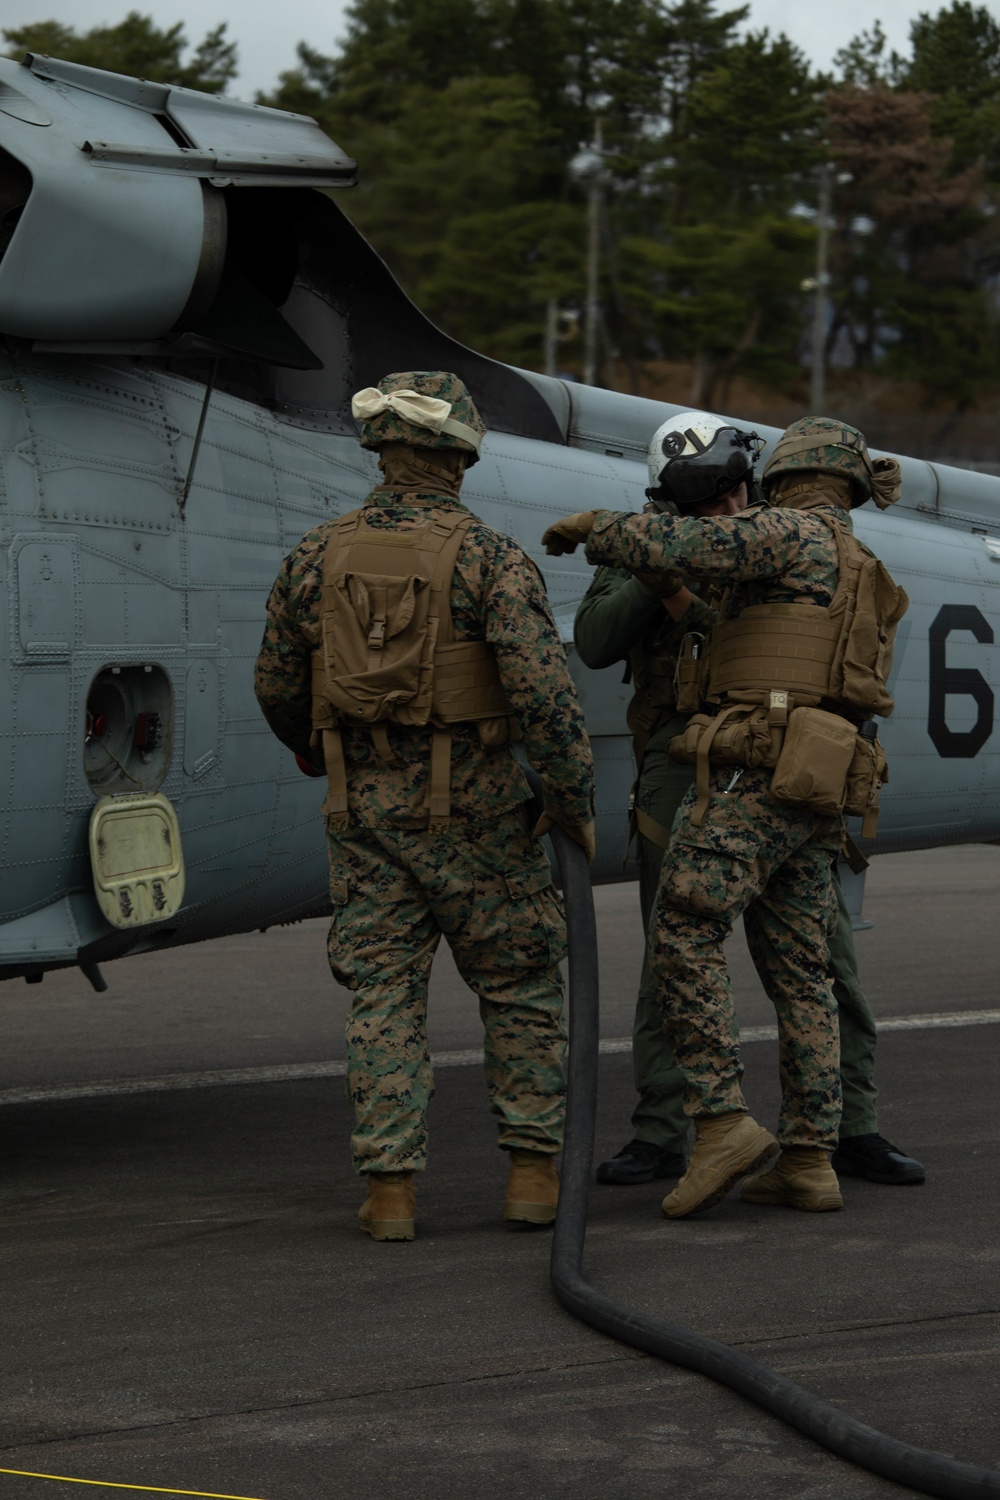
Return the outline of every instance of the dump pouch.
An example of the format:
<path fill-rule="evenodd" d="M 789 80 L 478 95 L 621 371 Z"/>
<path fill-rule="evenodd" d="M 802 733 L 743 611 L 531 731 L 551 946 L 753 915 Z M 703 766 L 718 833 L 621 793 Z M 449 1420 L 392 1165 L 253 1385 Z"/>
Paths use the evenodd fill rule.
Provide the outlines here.
<path fill-rule="evenodd" d="M 778 800 L 832 816 L 844 811 L 848 775 L 859 737 L 853 724 L 842 716 L 811 707 L 799 707 L 790 714 L 782 748 L 771 783 L 771 791 Z"/>
<path fill-rule="evenodd" d="M 668 746 L 669 757 L 676 763 L 695 765 L 697 798 L 691 813 L 691 823 L 697 827 L 703 822 L 710 798 L 710 766 L 714 764 L 734 764 L 752 769 L 774 765 L 780 753 L 787 717 L 788 695 L 782 692 L 770 692 L 769 707 L 753 704 L 730 704 L 713 717 L 705 714 L 694 715 L 681 735 L 674 738 Z"/>
<path fill-rule="evenodd" d="M 738 705 L 726 710 L 725 722 L 720 723 L 712 737 L 707 757 L 711 763 L 738 765 L 752 769 L 776 765 L 782 737 L 768 721 L 768 711 L 760 706 Z M 668 747 L 669 760 L 677 764 L 697 764 L 700 749 L 707 734 L 722 716 L 699 713 L 690 718 L 683 732 L 671 740 Z"/>

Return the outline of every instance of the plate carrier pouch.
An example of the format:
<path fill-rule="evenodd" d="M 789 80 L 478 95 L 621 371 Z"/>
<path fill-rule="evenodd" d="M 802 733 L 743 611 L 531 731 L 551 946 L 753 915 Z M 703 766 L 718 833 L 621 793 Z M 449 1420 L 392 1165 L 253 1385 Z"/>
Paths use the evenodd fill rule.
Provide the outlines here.
<path fill-rule="evenodd" d="M 673 759 L 696 765 L 698 798 L 691 818 L 696 827 L 701 825 L 709 802 L 709 763 L 717 761 L 779 768 L 789 717 L 804 708 L 828 710 L 856 724 L 874 714 L 889 717 L 895 704 L 887 688 L 897 627 L 910 602 L 883 565 L 838 519 L 814 510 L 836 539 L 839 567 L 837 588 L 829 605 L 778 603 L 750 605 L 736 617 L 714 627 L 705 660 L 705 698 L 721 708 L 715 717 L 696 715 L 670 748 Z M 878 787 L 889 778 L 880 745 L 876 755 L 847 756 L 840 785 L 834 788 L 844 756 L 823 754 L 829 775 L 805 804 L 827 812 L 834 803 L 844 808 L 848 772 L 853 773 L 849 811 L 864 803 L 863 837 L 875 836 Z M 795 736 L 795 760 L 801 764 L 806 726 L 804 722 Z M 828 727 L 813 721 L 822 743 L 829 744 Z M 871 767 L 868 786 L 862 786 L 863 767 Z M 762 746 L 761 731 L 767 729 L 770 745 Z M 801 774 L 788 784 L 803 787 Z"/>
<path fill-rule="evenodd" d="M 451 578 L 472 515 L 446 514 L 408 531 L 369 527 L 362 510 L 355 510 L 333 524 L 324 553 L 320 645 L 312 656 L 312 714 L 314 746 L 321 742 L 330 786 L 324 809 L 339 830 L 348 825 L 348 787 L 340 723 L 368 725 L 381 763 L 391 763 L 392 753 L 384 725 L 434 728 L 425 804 L 431 830 L 446 828 L 450 818 L 451 725 L 478 722 L 482 745 L 494 749 L 518 737 L 514 711 L 502 687 L 493 647 L 484 640 L 455 641 L 450 608 Z"/>

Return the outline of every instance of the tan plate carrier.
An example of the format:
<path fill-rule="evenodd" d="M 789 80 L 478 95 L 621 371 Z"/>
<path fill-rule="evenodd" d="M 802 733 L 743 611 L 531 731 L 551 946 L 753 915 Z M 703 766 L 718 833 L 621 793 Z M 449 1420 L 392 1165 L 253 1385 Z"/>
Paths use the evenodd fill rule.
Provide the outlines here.
<path fill-rule="evenodd" d="M 450 608 L 451 585 L 457 558 L 472 516 L 460 513 L 443 515 L 411 530 L 375 529 L 368 524 L 363 510 L 355 510 L 333 525 L 324 554 L 320 647 L 312 654 L 313 742 L 322 746 L 330 786 L 324 809 L 339 829 L 347 826 L 349 801 L 341 722 L 367 726 L 381 763 L 390 765 L 393 758 L 385 724 L 434 728 L 425 805 L 430 829 L 446 827 L 450 817 L 451 725 L 478 722 L 481 742 L 490 749 L 507 743 L 517 735 L 515 713 L 503 689 L 492 645 L 482 640 L 455 641 Z"/>
<path fill-rule="evenodd" d="M 897 626 L 909 601 L 879 560 L 836 519 L 817 513 L 837 541 L 839 569 L 838 585 L 830 605 L 775 603 L 750 605 L 735 618 L 713 628 L 705 661 L 705 698 L 721 708 L 715 716 L 695 715 L 685 732 L 671 742 L 671 756 L 681 763 L 695 762 L 698 796 L 691 820 L 699 826 L 709 802 L 709 764 L 713 762 L 772 767 L 778 764 L 790 715 L 803 708 L 830 710 L 855 722 L 875 714 L 889 716 L 894 704 L 887 687 Z M 880 787 L 889 777 L 880 745 L 875 754 L 858 746 L 858 758 L 870 767 L 870 792 L 863 795 L 855 772 L 852 811 L 863 811 L 865 837 L 874 836 Z"/>

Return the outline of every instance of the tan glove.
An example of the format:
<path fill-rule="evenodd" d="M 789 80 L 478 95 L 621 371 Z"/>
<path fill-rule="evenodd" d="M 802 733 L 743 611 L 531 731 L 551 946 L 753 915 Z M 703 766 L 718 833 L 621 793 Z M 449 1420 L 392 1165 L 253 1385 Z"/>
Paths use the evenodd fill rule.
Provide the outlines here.
<path fill-rule="evenodd" d="M 573 514 L 547 528 L 542 537 L 547 555 L 556 556 L 574 552 L 579 544 L 586 541 L 589 536 L 598 511 L 590 510 Z"/>
<path fill-rule="evenodd" d="M 633 575 L 645 588 L 662 599 L 666 599 L 676 596 L 686 585 L 686 581 L 683 575 L 675 569 L 667 572 L 658 573 L 646 572 L 638 572 Z"/>
<path fill-rule="evenodd" d="M 574 823 L 564 819 L 557 819 L 547 812 L 543 812 L 533 831 L 536 837 L 541 837 L 556 825 L 584 850 L 588 863 L 592 865 L 596 852 L 596 844 L 595 825 L 593 819 L 589 819 L 583 824 Z"/>

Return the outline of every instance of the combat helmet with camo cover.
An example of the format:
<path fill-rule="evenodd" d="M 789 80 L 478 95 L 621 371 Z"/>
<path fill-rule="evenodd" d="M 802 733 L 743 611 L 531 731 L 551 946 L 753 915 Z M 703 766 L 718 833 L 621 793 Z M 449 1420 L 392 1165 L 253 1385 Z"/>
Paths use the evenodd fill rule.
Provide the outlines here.
<path fill-rule="evenodd" d="M 850 482 L 850 508 L 856 508 L 871 498 L 880 509 L 886 509 L 898 499 L 901 479 L 899 462 L 892 458 L 872 459 L 863 434 L 855 427 L 831 418 L 811 416 L 795 421 L 785 430 L 763 470 L 762 485 L 765 495 L 769 496 L 774 483 L 780 476 L 806 471 L 821 472 L 836 475 Z"/>
<path fill-rule="evenodd" d="M 468 466 L 478 461 L 486 427 L 464 382 L 454 373 L 446 371 L 411 371 L 391 373 L 382 378 L 376 387 L 369 387 L 357 393 L 352 400 L 352 414 L 361 422 L 360 443 L 365 449 L 378 450 L 390 443 L 402 443 L 415 448 L 459 450 L 466 453 Z"/>

